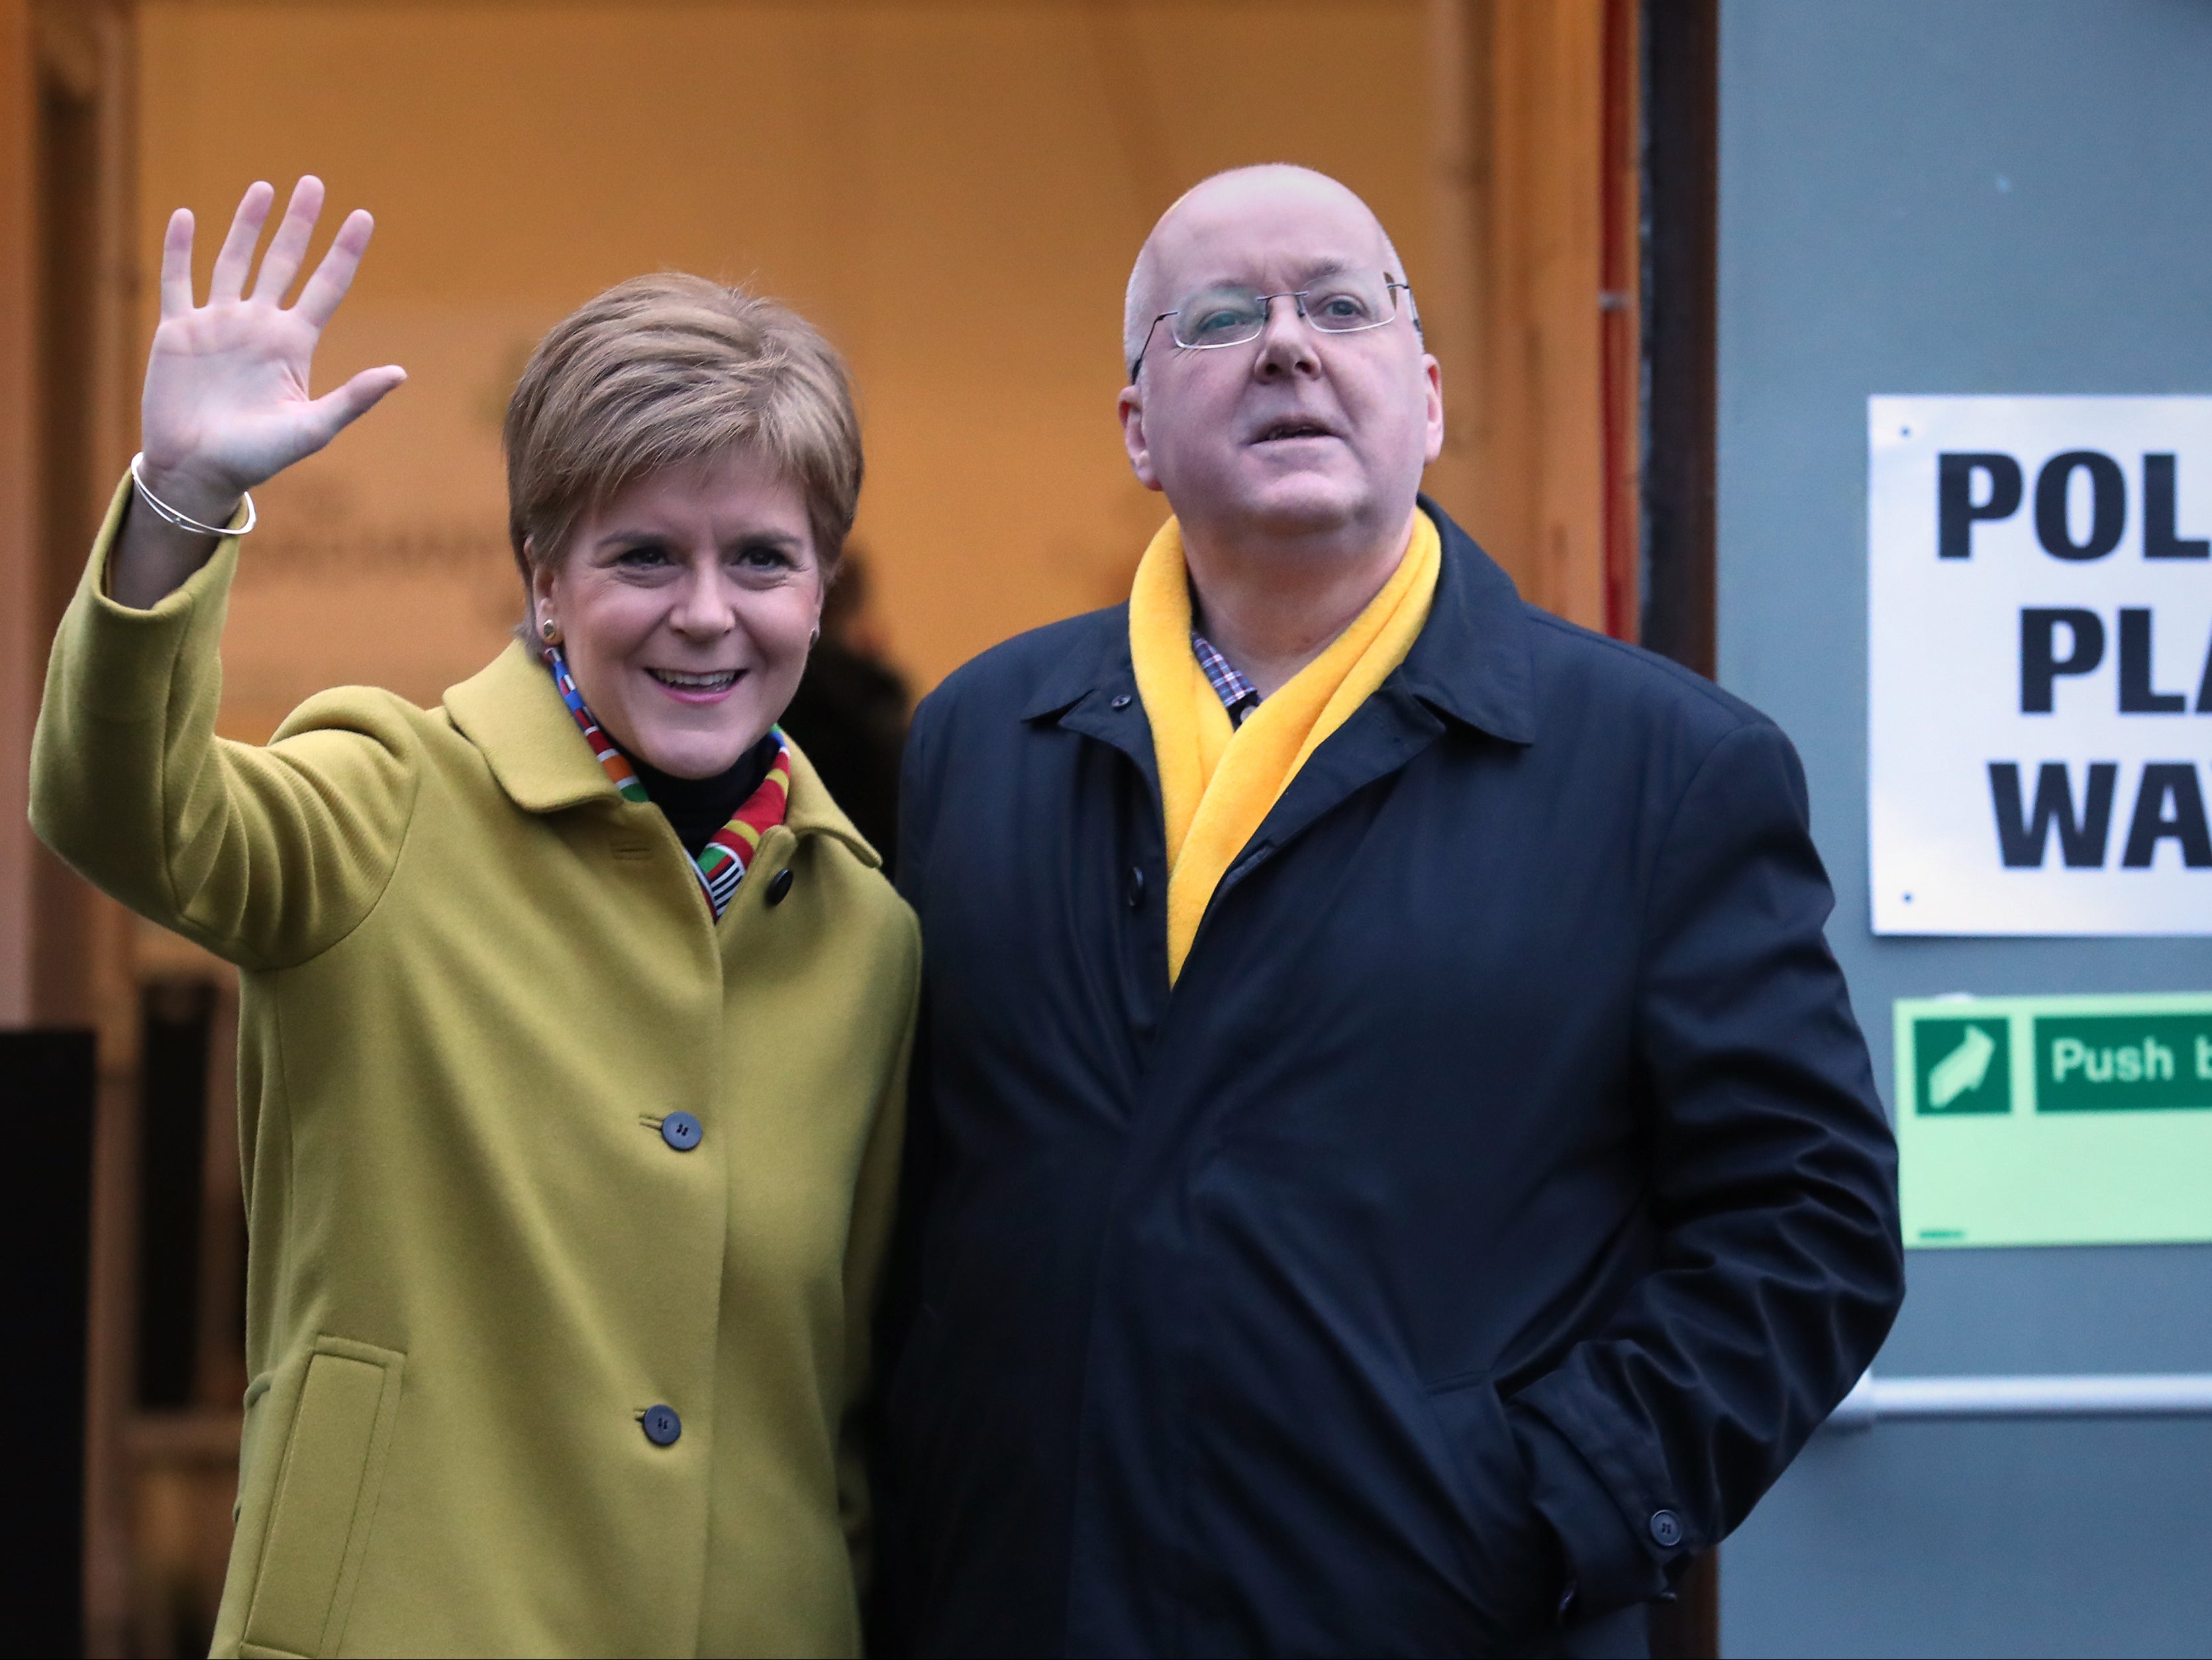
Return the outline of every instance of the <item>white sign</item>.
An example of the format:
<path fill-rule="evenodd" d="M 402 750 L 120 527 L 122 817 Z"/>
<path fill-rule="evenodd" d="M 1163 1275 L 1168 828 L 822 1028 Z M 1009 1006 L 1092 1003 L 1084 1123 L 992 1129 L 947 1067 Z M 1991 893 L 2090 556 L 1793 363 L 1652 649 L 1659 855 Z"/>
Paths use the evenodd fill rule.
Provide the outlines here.
<path fill-rule="evenodd" d="M 2212 397 L 1874 397 L 1869 399 L 1869 814 L 1873 926 L 1877 933 L 2057 935 L 2212 933 Z"/>

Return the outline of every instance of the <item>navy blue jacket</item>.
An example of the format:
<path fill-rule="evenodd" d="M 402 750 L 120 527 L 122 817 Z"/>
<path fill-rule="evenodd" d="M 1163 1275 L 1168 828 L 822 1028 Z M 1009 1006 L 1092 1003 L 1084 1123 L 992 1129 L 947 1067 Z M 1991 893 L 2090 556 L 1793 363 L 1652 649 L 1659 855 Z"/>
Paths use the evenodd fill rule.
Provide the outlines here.
<path fill-rule="evenodd" d="M 925 933 L 926 989 L 911 1116 L 905 1241 L 886 1324 L 880 1641 L 914 1653 L 1449 1654 L 1575 1645 L 1555 1623 L 1633 1607 L 1741 1522 L 1875 1354 L 1902 1296 L 1893 1146 L 1823 922 L 1832 908 L 1794 750 L 1770 721 L 1689 672 L 1531 608 L 1478 546 L 1427 502 L 1445 538 L 1432 614 L 1401 669 L 1308 762 L 1218 886 L 1173 991 L 1166 977 L 1163 812 L 1121 607 L 1024 635 L 957 671 L 920 708 L 906 759 L 899 876 Z"/>

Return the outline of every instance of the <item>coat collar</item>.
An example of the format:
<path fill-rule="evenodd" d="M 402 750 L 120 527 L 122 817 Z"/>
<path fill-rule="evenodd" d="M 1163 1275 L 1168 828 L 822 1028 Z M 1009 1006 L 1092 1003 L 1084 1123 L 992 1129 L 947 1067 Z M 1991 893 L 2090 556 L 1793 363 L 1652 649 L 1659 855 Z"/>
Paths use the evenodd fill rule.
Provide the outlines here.
<path fill-rule="evenodd" d="M 1443 565 L 1430 617 L 1393 681 L 1439 712 L 1503 740 L 1526 745 L 1535 738 L 1535 687 L 1529 631 L 1533 625 L 1511 578 L 1433 502 L 1423 495 L 1418 504 L 1436 523 L 1443 539 Z"/>
<path fill-rule="evenodd" d="M 623 799 L 583 738 L 538 654 L 517 639 L 480 672 L 447 690 L 444 707 L 455 725 L 482 753 L 503 791 L 523 811 L 543 814 L 603 800 L 620 803 Z"/>
<path fill-rule="evenodd" d="M 1158 801 L 1159 793 L 1156 756 L 1150 727 L 1138 691 L 1128 639 L 1127 603 L 1094 617 L 1106 626 L 1085 629 L 1073 648 L 1059 659 L 1024 708 L 1020 718 L 1025 722 L 1055 718 L 1061 727 L 1097 739 L 1121 751 L 1138 769 Z"/>
<path fill-rule="evenodd" d="M 445 706 L 455 726 L 482 753 L 502 790 L 524 812 L 544 814 L 599 801 L 627 806 L 583 738 L 536 651 L 515 640 L 484 670 L 446 691 Z M 836 806 L 811 763 L 792 741 L 792 774 L 784 824 L 796 835 L 826 834 L 847 843 L 868 867 L 880 866 L 880 857 Z"/>
<path fill-rule="evenodd" d="M 1429 617 L 1402 666 L 1384 683 L 1383 693 L 1402 690 L 1444 715 L 1508 742 L 1527 745 L 1536 738 L 1535 689 L 1529 630 L 1533 626 L 1510 577 L 1431 500 L 1423 496 L 1418 504 L 1435 521 L 1443 539 L 1443 564 Z M 1046 676 L 1022 712 L 1024 721 L 1062 714 L 1064 724 L 1085 731 L 1102 724 L 1117 733 L 1121 724 L 1100 720 L 1116 696 L 1136 694 L 1124 606 L 1109 613 L 1115 626 L 1092 634 L 1088 648 L 1068 652 Z"/>

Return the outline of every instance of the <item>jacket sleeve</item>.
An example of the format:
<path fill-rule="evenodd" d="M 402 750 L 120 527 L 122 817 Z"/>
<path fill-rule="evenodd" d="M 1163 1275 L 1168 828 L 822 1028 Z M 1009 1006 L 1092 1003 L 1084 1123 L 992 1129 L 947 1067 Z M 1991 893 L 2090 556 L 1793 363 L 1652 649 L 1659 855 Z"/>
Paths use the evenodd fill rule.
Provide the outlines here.
<path fill-rule="evenodd" d="M 1713 745 L 1676 804 L 1654 865 L 1644 927 L 1634 1051 L 1650 1121 L 1650 1204 L 1658 1237 L 1658 1264 L 1601 1331 L 1515 1396 L 1512 1410 L 1540 1509 L 1566 1548 L 1586 1614 L 1657 1595 L 1672 1571 L 1737 1526 L 1871 1361 L 1904 1294 L 1894 1146 L 1843 978 L 1821 932 L 1833 899 L 1811 837 L 1802 770 L 1785 737 L 1763 721 L 1739 727 Z"/>
<path fill-rule="evenodd" d="M 104 593 L 107 560 L 130 496 L 127 480 L 118 490 L 53 647 L 33 749 L 31 817 L 40 838 L 88 879 L 135 911 L 247 968 L 281 968 L 309 959 L 344 937 L 373 909 L 398 860 L 416 795 L 419 742 L 388 694 L 330 693 L 297 711 L 266 748 L 223 740 L 214 733 L 222 687 L 218 648 L 239 551 L 236 538 L 226 538 L 205 567 L 148 611 L 121 606 Z"/>

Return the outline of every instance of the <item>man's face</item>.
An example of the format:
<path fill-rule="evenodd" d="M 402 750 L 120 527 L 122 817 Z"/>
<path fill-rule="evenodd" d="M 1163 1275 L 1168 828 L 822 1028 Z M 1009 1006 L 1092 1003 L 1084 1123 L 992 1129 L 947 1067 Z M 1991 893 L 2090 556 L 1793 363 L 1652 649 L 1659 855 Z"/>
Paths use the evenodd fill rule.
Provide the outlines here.
<path fill-rule="evenodd" d="M 1424 466 L 1440 452 L 1443 424 L 1439 371 L 1413 325 L 1410 301 L 1400 292 L 1396 319 L 1381 327 L 1337 335 L 1315 330 L 1288 298 L 1273 301 L 1259 338 L 1217 349 L 1191 350 L 1175 344 L 1172 319 L 1154 329 L 1138 378 L 1120 398 L 1126 441 L 1139 480 L 1164 492 L 1187 532 L 1225 536 L 1325 537 L 1341 530 L 1389 534 L 1410 515 Z M 1222 284 L 1271 293 L 1325 288 L 1334 277 L 1354 277 L 1371 288 L 1401 279 L 1378 224 L 1354 196 L 1322 179 L 1268 174 L 1225 179 L 1186 199 L 1154 235 L 1151 312 L 1166 311 Z"/>

